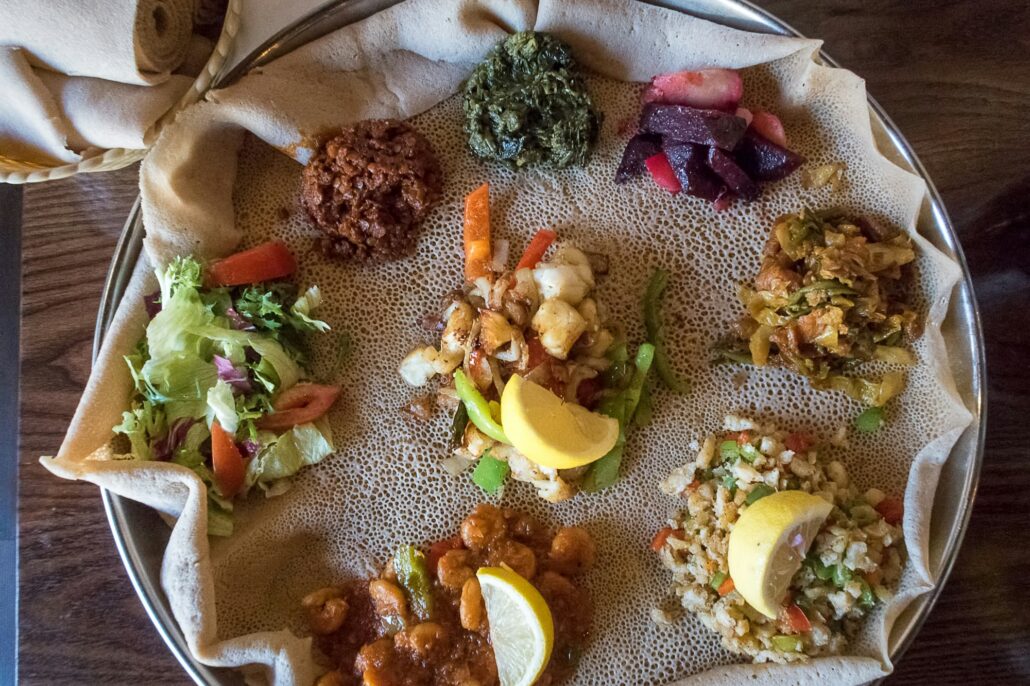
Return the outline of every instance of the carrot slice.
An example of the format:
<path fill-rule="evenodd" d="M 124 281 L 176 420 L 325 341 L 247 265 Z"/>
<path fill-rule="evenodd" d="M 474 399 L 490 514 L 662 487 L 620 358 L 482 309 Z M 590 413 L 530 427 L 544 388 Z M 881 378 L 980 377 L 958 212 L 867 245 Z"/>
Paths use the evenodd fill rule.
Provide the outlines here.
<path fill-rule="evenodd" d="M 527 268 L 532 269 L 540 262 L 547 250 L 557 237 L 556 231 L 546 229 L 540 229 L 534 236 L 516 267 L 516 271 L 520 269 Z"/>
<path fill-rule="evenodd" d="M 732 579 L 728 575 L 723 582 L 718 587 L 717 591 L 720 596 L 724 596 L 734 591 L 735 589 L 735 585 Z"/>
<path fill-rule="evenodd" d="M 664 527 L 656 533 L 651 543 L 651 548 L 656 552 L 660 551 L 665 544 L 669 537 L 680 538 L 679 533 L 674 529 L 670 527 Z"/>
<path fill-rule="evenodd" d="M 235 444 L 234 437 L 223 429 L 218 421 L 213 421 L 211 428 L 211 440 L 212 462 L 216 487 L 222 497 L 232 499 L 242 487 L 244 482 L 246 464 L 239 449 Z"/>
<path fill-rule="evenodd" d="M 490 264 L 492 260 L 490 236 L 489 197 L 489 184 L 485 183 L 466 197 L 465 204 L 463 238 L 465 257 L 465 272 L 467 280 L 472 281 L 482 276 L 487 276 L 491 274 Z"/>

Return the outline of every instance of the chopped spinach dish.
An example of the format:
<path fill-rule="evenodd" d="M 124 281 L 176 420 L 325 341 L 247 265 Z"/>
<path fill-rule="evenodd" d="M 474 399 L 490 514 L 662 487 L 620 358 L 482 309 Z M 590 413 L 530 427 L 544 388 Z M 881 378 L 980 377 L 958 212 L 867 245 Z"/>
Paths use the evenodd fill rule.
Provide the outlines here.
<path fill-rule="evenodd" d="M 585 164 L 598 138 L 602 116 L 595 106 L 568 46 L 550 35 L 537 32 L 521 32 L 513 35 L 493 49 L 465 83 L 463 97 L 466 131 L 471 149 L 478 157 L 502 161 L 516 170 L 532 165 L 546 165 L 556 168 Z"/>

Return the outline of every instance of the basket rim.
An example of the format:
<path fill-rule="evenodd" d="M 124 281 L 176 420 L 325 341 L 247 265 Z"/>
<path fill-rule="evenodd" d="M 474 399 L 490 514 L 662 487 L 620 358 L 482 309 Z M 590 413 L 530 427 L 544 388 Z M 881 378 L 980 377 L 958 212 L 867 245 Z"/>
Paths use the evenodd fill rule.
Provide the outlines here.
<path fill-rule="evenodd" d="M 0 155 L 0 183 L 22 184 L 61 179 L 82 173 L 93 173 L 121 169 L 142 159 L 163 128 L 172 122 L 180 112 L 201 99 L 222 72 L 232 51 L 239 30 L 242 0 L 229 0 L 222 28 L 217 42 L 206 64 L 191 85 L 171 108 L 159 117 L 144 134 L 145 148 L 123 148 L 99 149 L 78 162 L 50 166 L 16 160 Z"/>

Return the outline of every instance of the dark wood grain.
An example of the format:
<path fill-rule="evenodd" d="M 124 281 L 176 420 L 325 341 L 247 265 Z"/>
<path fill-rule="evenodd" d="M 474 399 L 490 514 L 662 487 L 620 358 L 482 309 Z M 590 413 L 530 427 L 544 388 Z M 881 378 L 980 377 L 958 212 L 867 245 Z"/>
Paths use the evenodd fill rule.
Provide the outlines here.
<path fill-rule="evenodd" d="M 764 0 L 763 5 L 808 35 L 822 37 L 830 54 L 866 79 L 870 90 L 906 134 L 940 190 L 966 251 L 984 320 L 989 370 L 989 404 L 987 446 L 980 487 L 968 534 L 952 576 L 931 616 L 889 681 L 893 684 L 1030 684 L 1030 538 L 1027 533 L 1030 478 L 1025 427 L 1030 400 L 1030 210 L 1030 6 L 1025 0 L 934 1 L 840 0 Z M 56 480 L 37 465 L 37 457 L 57 450 L 87 377 L 94 320 L 110 255 L 137 190 L 135 168 L 109 174 L 86 176 L 25 189 L 20 464 L 20 676 L 25 684 L 111 683 L 187 683 L 187 679 L 152 628 L 125 577 L 109 535 L 95 487 Z"/>

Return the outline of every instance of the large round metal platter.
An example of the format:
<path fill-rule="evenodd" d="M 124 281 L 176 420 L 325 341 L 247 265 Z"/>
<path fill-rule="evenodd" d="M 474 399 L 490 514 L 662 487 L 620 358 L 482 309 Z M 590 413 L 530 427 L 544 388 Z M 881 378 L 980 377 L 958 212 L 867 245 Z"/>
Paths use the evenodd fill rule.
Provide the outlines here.
<path fill-rule="evenodd" d="M 965 533 L 975 494 L 983 452 L 986 410 L 984 385 L 986 369 L 981 325 L 969 273 L 962 250 L 937 191 L 902 134 L 872 97 L 868 98 L 873 131 L 882 152 L 895 163 L 921 176 L 928 184 L 929 198 L 919 218 L 919 233 L 960 264 L 964 276 L 955 289 L 943 331 L 957 388 L 975 418 L 955 445 L 941 472 L 933 509 L 930 536 L 929 565 L 939 581 L 934 590 L 911 603 L 893 627 L 889 643 L 890 658 L 897 660 L 913 639 L 932 608 L 950 572 Z M 103 490 L 102 497 L 115 543 L 134 589 L 159 633 L 191 678 L 199 684 L 243 684 L 242 676 L 232 670 L 207 668 L 192 657 L 160 586 L 160 568 L 169 530 L 154 510 Z M 216 87 L 338 28 L 361 20 L 394 4 L 398 0 L 354 0 L 325 6 L 278 33 L 216 81 Z M 94 356 L 99 348 L 141 252 L 144 231 L 138 198 L 124 227 L 111 264 L 100 307 L 94 341 Z M 800 35 L 795 29 L 768 13 L 742 0 L 663 0 L 654 3 L 735 28 L 756 32 Z M 823 63 L 839 67 L 829 56 L 821 52 Z"/>

